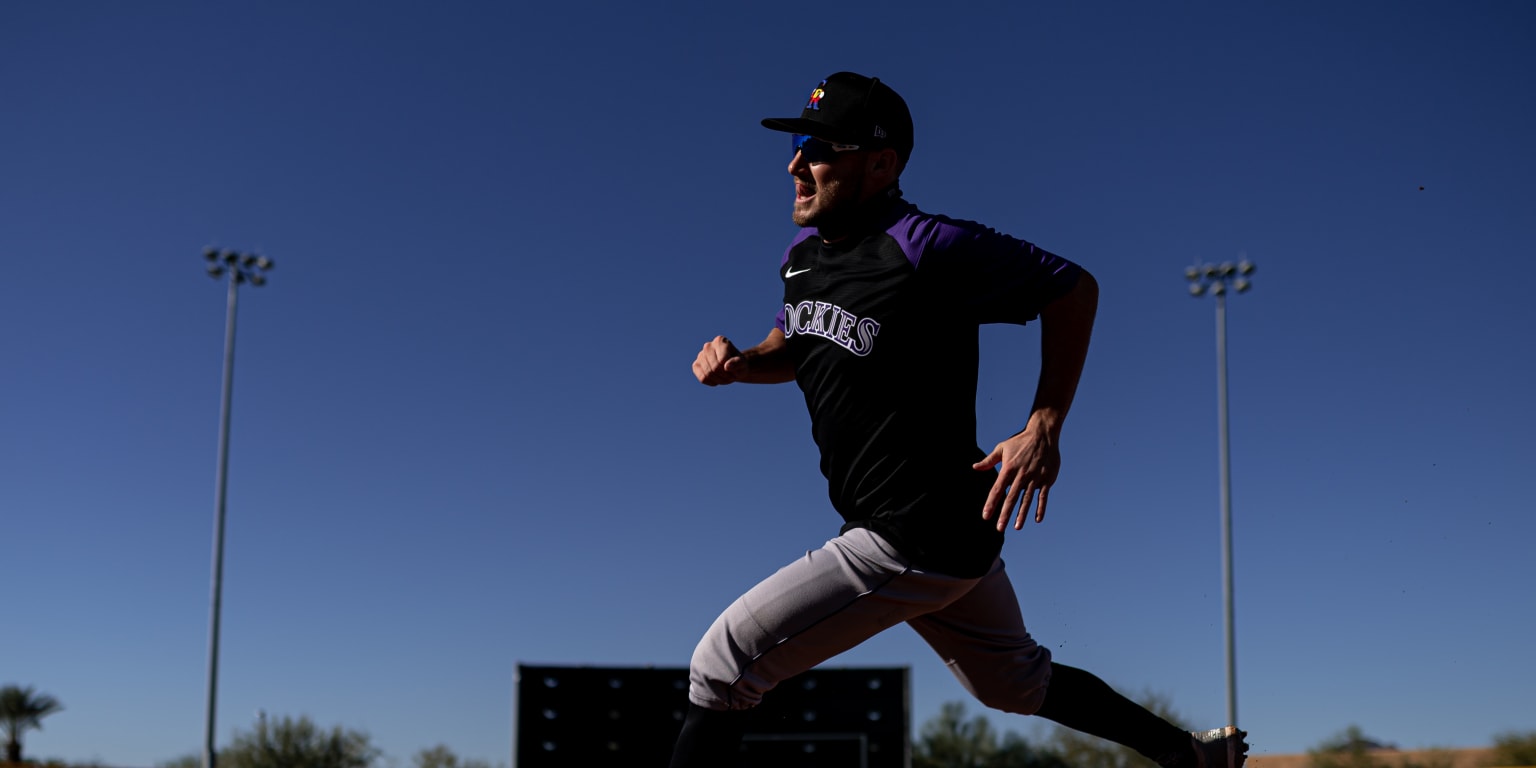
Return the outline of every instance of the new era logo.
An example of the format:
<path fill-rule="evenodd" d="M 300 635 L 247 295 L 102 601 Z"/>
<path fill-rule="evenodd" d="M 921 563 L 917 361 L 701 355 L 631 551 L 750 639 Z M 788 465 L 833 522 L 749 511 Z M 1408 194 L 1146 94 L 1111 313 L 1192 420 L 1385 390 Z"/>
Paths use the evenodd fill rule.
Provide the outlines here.
<path fill-rule="evenodd" d="M 874 138 L 886 138 L 887 135 L 885 131 L 882 127 L 876 125 L 874 129 Z"/>

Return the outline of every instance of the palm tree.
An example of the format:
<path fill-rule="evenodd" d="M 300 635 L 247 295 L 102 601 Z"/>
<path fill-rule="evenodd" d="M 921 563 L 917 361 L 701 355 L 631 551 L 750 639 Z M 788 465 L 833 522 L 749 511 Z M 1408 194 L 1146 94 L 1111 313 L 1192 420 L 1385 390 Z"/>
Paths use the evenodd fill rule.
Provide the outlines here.
<path fill-rule="evenodd" d="M 22 754 L 21 737 L 26 730 L 41 728 L 41 718 L 63 709 L 62 705 L 53 697 L 45 694 L 36 694 L 33 688 L 8 685 L 0 689 L 0 730 L 6 738 L 6 760 L 10 763 L 20 763 Z"/>

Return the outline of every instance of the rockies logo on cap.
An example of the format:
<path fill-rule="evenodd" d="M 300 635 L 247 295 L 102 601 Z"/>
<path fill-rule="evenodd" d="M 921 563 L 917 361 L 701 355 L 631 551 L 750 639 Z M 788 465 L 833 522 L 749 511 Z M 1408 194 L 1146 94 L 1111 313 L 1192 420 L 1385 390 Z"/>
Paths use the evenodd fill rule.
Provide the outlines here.
<path fill-rule="evenodd" d="M 826 82 L 824 79 L 813 91 L 805 108 L 806 109 L 819 111 L 821 99 L 826 95 L 825 88 Z"/>

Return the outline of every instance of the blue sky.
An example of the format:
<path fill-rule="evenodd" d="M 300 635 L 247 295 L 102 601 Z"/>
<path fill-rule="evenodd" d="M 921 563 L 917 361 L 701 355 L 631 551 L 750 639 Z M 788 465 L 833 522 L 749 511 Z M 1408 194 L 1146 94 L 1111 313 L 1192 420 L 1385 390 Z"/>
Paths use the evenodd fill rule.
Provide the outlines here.
<path fill-rule="evenodd" d="M 1536 517 L 1527 484 L 1536 465 L 1536 366 L 1527 337 L 1536 326 L 1536 6 L 1517 2 L 603 4 L 6 3 L 0 13 L 0 543 L 8 573 L 0 682 L 34 685 L 66 705 L 25 742 L 31 755 L 144 767 L 197 751 L 202 743 L 214 475 L 225 291 L 201 272 L 205 245 L 259 251 L 277 262 L 268 287 L 241 292 L 227 536 L 219 740 L 266 710 L 369 731 L 394 765 L 439 742 L 468 757 L 510 762 L 516 664 L 683 665 L 711 618 L 744 588 L 837 532 L 795 387 L 700 387 L 688 370 L 698 346 L 718 332 L 753 342 L 769 330 L 779 297 L 775 268 L 792 231 L 786 142 L 756 120 L 795 113 L 819 78 L 843 68 L 881 76 L 909 100 L 919 137 L 903 186 L 921 208 L 983 222 L 1085 264 L 1103 286 L 1099 323 L 1046 523 L 1012 535 L 1004 551 L 1032 631 L 1058 655 L 1132 693 L 1155 691 L 1202 727 L 1223 719 L 1213 302 L 1187 297 L 1183 267 L 1247 255 L 1260 269 L 1229 311 L 1240 718 L 1260 753 L 1301 752 L 1352 724 L 1401 747 L 1485 745 L 1499 731 L 1535 729 Z M 978 440 L 989 448 L 1026 419 L 1039 355 L 1034 327 L 984 329 Z M 832 663 L 912 666 L 915 725 L 964 694 L 912 632 L 900 627 Z M 998 726 L 1032 734 L 1032 720 L 999 717 Z"/>

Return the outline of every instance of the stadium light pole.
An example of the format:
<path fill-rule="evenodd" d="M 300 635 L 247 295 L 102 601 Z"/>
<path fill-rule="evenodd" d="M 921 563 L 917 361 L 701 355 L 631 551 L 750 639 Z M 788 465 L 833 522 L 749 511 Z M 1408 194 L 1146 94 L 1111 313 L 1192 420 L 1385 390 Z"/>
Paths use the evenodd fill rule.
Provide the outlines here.
<path fill-rule="evenodd" d="M 1197 265 L 1186 268 L 1185 275 L 1190 282 L 1189 293 L 1196 298 L 1209 294 L 1216 298 L 1216 333 L 1217 351 L 1219 456 L 1224 624 L 1227 723 L 1237 725 L 1237 714 L 1231 500 L 1226 325 L 1226 298 L 1229 291 L 1245 292 L 1252 287 L 1250 277 L 1256 266 L 1245 258 L 1235 265 L 1231 263 Z"/>
<path fill-rule="evenodd" d="M 247 282 L 258 288 L 266 283 L 265 272 L 273 267 L 272 261 L 265 257 L 209 248 L 204 251 L 208 274 L 216 280 L 228 276 L 228 290 L 218 448 L 212 574 L 205 737 L 202 768 L 214 768 L 216 762 L 215 737 L 218 664 L 228 455 L 238 285 Z"/>

